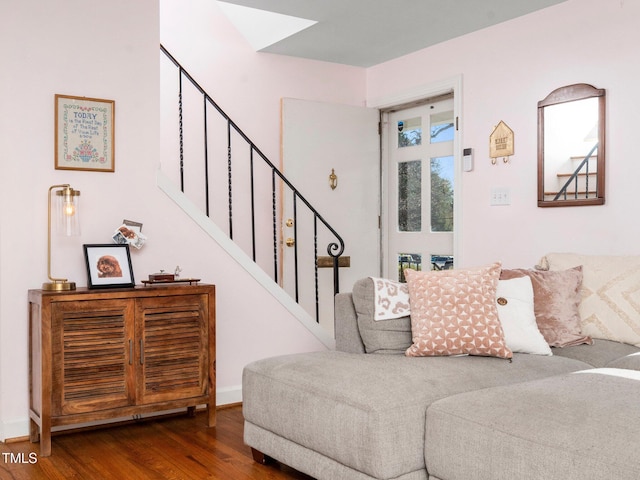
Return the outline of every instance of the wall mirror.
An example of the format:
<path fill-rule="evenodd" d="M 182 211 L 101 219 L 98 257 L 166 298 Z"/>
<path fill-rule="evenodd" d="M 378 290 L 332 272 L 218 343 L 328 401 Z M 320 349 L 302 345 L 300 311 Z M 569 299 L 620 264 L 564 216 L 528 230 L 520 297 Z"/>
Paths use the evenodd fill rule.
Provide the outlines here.
<path fill-rule="evenodd" d="M 605 204 L 605 107 L 606 97 L 604 89 L 599 89 L 587 84 L 575 84 L 556 89 L 538 103 L 538 207 L 597 205 Z"/>

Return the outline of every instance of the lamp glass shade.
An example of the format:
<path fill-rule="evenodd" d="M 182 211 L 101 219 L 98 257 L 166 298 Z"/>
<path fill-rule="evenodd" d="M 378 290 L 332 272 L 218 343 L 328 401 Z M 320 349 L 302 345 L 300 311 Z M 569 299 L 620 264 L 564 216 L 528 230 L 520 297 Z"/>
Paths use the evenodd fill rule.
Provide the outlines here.
<path fill-rule="evenodd" d="M 79 217 L 79 201 L 80 191 L 75 190 L 65 183 L 64 185 L 55 185 L 49 188 L 48 197 L 48 222 L 47 265 L 48 277 L 50 281 L 43 283 L 42 290 L 53 291 L 60 291 L 75 290 L 76 286 L 74 282 L 70 282 L 65 278 L 53 277 L 51 271 L 51 242 L 52 230 L 55 230 L 58 234 L 66 236 L 75 236 L 80 234 Z M 55 192 L 55 203 L 52 203 L 52 192 Z"/>
<path fill-rule="evenodd" d="M 79 207 L 80 191 L 67 187 L 56 191 L 56 230 L 59 235 L 68 236 L 80 236 Z"/>

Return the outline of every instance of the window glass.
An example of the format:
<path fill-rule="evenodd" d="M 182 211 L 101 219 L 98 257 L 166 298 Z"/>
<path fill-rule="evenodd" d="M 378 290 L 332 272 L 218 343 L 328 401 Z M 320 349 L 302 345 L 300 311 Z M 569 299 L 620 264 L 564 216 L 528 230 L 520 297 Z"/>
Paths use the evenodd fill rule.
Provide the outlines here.
<path fill-rule="evenodd" d="M 398 121 L 397 128 L 398 126 L 398 148 L 421 145 L 422 131 L 422 119 L 420 117 Z"/>
<path fill-rule="evenodd" d="M 433 254 L 435 255 L 431 255 L 431 270 L 448 270 L 453 268 L 453 255 L 439 255 Z"/>
<path fill-rule="evenodd" d="M 422 193 L 421 178 L 422 163 L 419 159 L 414 161 L 404 162 L 398 163 L 398 230 L 401 232 L 417 232 L 421 231 L 421 214 L 422 210 L 421 201 Z"/>
<path fill-rule="evenodd" d="M 454 157 L 452 156 L 431 158 L 431 232 L 453 232 L 453 210 L 454 188 Z"/>
<path fill-rule="evenodd" d="M 453 111 L 449 111 L 430 115 L 430 143 L 437 143 L 449 141 L 453 141 L 454 132 Z"/>
<path fill-rule="evenodd" d="M 421 259 L 421 255 L 416 253 L 398 253 L 398 280 L 401 282 L 406 282 L 404 275 L 404 271 L 407 267 L 418 271 L 422 271 Z"/>

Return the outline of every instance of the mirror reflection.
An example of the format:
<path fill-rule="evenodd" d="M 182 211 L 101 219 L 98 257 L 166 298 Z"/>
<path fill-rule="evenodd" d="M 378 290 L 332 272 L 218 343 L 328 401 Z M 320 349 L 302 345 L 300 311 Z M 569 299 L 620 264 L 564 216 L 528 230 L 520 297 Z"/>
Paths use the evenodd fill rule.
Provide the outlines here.
<path fill-rule="evenodd" d="M 599 205 L 604 203 L 604 107 L 605 91 L 586 84 L 578 84 L 557 89 L 538 104 L 539 137 L 538 142 L 538 202 L 539 206 Z"/>

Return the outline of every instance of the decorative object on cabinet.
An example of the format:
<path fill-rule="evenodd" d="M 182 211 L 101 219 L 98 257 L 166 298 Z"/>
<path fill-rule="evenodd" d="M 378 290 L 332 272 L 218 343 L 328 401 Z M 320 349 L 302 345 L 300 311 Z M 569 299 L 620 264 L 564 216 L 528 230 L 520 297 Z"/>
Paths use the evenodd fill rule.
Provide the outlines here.
<path fill-rule="evenodd" d="M 74 189 L 68 184 L 52 185 L 48 191 L 48 232 L 47 255 L 47 271 L 50 282 L 43 283 L 42 290 L 62 291 L 75 290 L 76 287 L 75 282 L 70 282 L 65 278 L 56 278 L 51 275 L 51 244 L 52 222 L 52 205 L 51 198 L 54 191 L 56 196 L 56 211 L 53 215 L 55 216 L 55 228 L 58 233 L 65 236 L 76 236 L 80 234 L 79 215 L 79 201 L 80 191 Z"/>
<path fill-rule="evenodd" d="M 538 103 L 538 207 L 601 205 L 605 203 L 605 141 L 606 91 L 587 84 L 574 84 L 556 89 Z"/>
<path fill-rule="evenodd" d="M 502 157 L 504 163 L 509 163 L 509 157 L 514 154 L 514 132 L 505 122 L 501 121 L 494 127 L 494 129 L 490 135 L 489 143 L 491 163 L 495 165 L 499 157 Z"/>
<path fill-rule="evenodd" d="M 89 288 L 94 288 L 133 287 L 135 283 L 128 244 L 85 244 L 83 246 L 87 272 L 87 284 Z"/>
<path fill-rule="evenodd" d="M 193 415 L 196 405 L 208 406 L 208 426 L 215 426 L 215 285 L 165 285 L 167 286 L 96 291 L 83 288 L 70 292 L 29 291 L 30 437 L 32 442 L 40 441 L 40 456 L 51 455 L 51 428 L 183 408 Z"/>
<path fill-rule="evenodd" d="M 77 170 L 111 172 L 115 172 L 114 143 L 114 131 L 115 101 L 94 98 L 70 96 L 55 94 L 55 169 L 66 170 Z"/>
<path fill-rule="evenodd" d="M 146 241 L 146 236 L 142 234 L 142 223 L 129 221 L 130 220 L 123 220 L 123 222 L 115 231 L 111 239 L 117 244 L 128 244 L 137 249 L 141 249 Z"/>
<path fill-rule="evenodd" d="M 149 274 L 148 280 L 141 280 L 144 285 L 175 283 L 187 283 L 190 285 L 199 283 L 201 279 L 199 278 L 185 277 L 181 277 L 180 275 L 182 271 L 181 267 L 177 265 L 173 274 L 168 273 L 161 269 L 158 273 Z"/>

